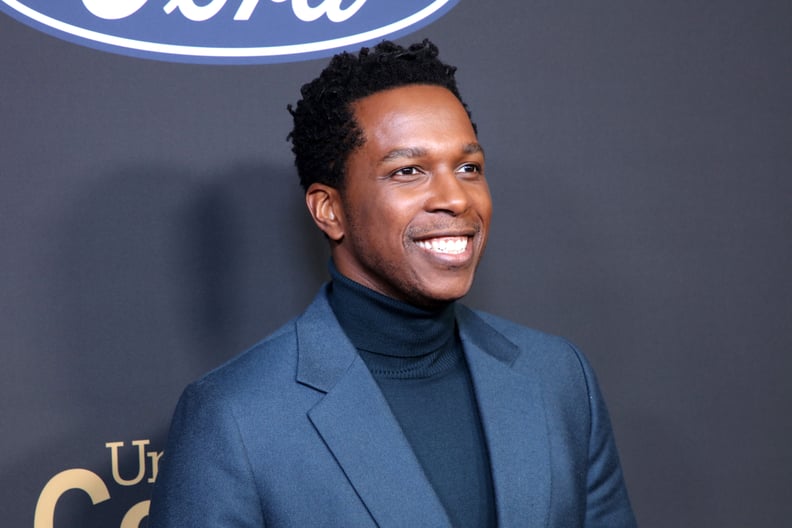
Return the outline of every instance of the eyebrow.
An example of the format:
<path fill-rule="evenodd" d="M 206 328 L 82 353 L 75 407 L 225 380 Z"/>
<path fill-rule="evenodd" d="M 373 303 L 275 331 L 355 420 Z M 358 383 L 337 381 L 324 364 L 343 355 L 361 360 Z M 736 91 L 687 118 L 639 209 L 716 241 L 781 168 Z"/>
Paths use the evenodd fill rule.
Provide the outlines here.
<path fill-rule="evenodd" d="M 428 154 L 427 150 L 421 147 L 408 147 L 406 148 L 400 148 L 389 151 L 379 162 L 382 163 L 400 159 L 412 159 L 422 157 Z M 477 143 L 468 143 L 463 146 L 462 151 L 465 154 L 485 153 L 483 147 Z"/>
<path fill-rule="evenodd" d="M 467 143 L 463 148 L 463 152 L 466 154 L 472 154 L 479 153 L 484 154 L 484 150 L 482 146 L 478 143 Z"/>
<path fill-rule="evenodd" d="M 406 158 L 415 158 L 425 156 L 427 155 L 427 150 L 420 147 L 409 147 L 405 148 L 395 149 L 390 151 L 382 158 L 381 163 Z"/>

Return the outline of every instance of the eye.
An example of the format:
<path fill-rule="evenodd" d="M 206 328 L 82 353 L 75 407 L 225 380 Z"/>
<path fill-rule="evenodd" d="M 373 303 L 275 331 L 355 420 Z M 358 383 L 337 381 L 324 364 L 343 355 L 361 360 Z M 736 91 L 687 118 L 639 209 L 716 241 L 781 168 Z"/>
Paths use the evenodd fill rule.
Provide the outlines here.
<path fill-rule="evenodd" d="M 462 165 L 459 170 L 462 172 L 480 172 L 481 170 L 480 166 L 477 164 L 472 163 L 469 163 Z"/>
<path fill-rule="evenodd" d="M 483 174 L 482 165 L 475 163 L 465 163 L 458 168 L 457 172 L 466 174 L 471 176 L 475 176 Z"/>
<path fill-rule="evenodd" d="M 421 174 L 420 168 L 413 166 L 406 166 L 393 171 L 390 175 L 392 178 L 411 179 Z"/>

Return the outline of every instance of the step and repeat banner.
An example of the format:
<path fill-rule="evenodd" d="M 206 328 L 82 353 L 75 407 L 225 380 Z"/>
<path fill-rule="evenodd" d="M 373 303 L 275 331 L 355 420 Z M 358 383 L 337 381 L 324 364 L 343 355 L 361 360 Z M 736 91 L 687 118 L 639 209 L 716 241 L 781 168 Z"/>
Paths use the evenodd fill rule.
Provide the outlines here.
<path fill-rule="evenodd" d="M 792 516 L 792 419 L 792 279 L 792 8 L 788 2 L 562 2 L 433 0 L 0 0 L 0 515 L 2 526 L 44 528 L 93 527 L 144 528 L 173 408 L 185 385 L 253 344 L 301 311 L 327 277 L 327 247 L 307 216 L 286 136 L 292 128 L 286 105 L 296 103 L 301 85 L 316 76 L 332 54 L 391 39 L 404 44 L 430 37 L 440 48 L 443 60 L 458 66 L 459 85 L 479 127 L 495 209 L 488 252 L 466 303 L 575 341 L 593 362 L 609 404 L 632 500 L 642 527 L 781 526 Z"/>

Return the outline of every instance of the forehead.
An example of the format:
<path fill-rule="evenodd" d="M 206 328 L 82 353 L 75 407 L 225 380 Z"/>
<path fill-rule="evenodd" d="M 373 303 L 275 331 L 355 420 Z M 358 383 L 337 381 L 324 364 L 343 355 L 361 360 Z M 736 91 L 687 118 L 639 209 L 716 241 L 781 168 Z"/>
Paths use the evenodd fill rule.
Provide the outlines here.
<path fill-rule="evenodd" d="M 352 107 L 356 121 L 362 130 L 365 142 L 404 140 L 409 136 L 417 139 L 423 136 L 429 137 L 446 136 L 465 136 L 470 140 L 475 140 L 475 134 L 468 115 L 461 102 L 446 88 L 434 85 L 409 85 L 381 91 L 363 98 L 353 103 Z"/>

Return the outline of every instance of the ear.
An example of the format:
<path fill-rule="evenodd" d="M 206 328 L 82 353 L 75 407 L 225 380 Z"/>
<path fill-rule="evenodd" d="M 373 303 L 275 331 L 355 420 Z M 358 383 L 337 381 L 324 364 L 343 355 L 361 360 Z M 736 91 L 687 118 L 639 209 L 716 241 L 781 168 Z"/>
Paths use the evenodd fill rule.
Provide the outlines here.
<path fill-rule="evenodd" d="M 320 183 L 313 183 L 308 188 L 305 196 L 306 204 L 313 219 L 318 228 L 325 233 L 326 236 L 335 242 L 339 242 L 344 236 L 343 213 L 343 209 L 341 205 L 340 194 L 336 188 Z"/>

